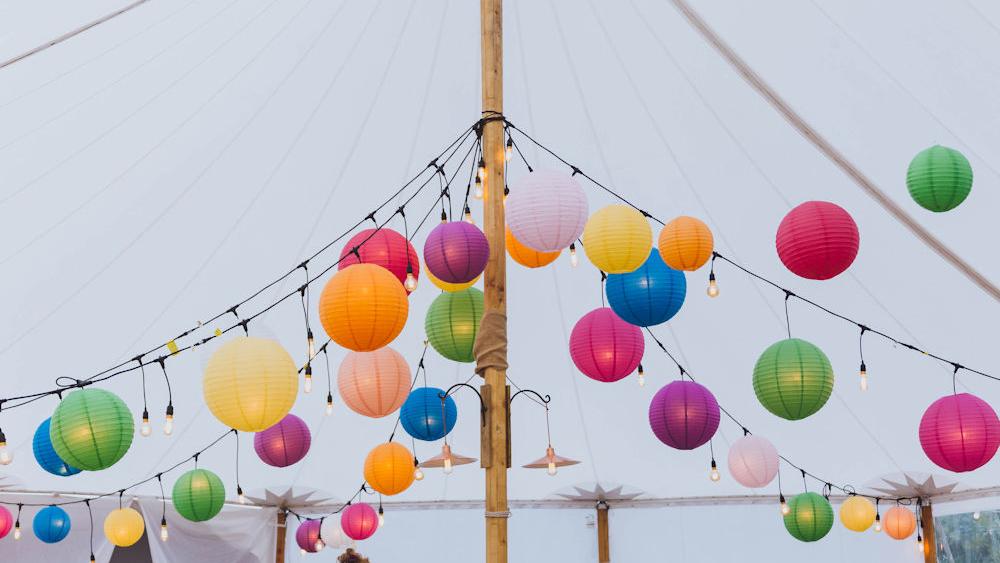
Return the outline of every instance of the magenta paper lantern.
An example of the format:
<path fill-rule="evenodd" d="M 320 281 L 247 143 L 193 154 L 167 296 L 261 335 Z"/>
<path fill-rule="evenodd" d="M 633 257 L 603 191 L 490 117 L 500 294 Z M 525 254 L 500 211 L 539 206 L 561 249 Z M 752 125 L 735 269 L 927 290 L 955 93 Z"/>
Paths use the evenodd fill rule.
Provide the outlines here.
<path fill-rule="evenodd" d="M 358 541 L 364 540 L 372 536 L 378 528 L 378 516 L 374 508 L 366 503 L 356 503 L 349 506 L 344 510 L 341 516 L 341 525 L 345 534 L 352 539 Z"/>
<path fill-rule="evenodd" d="M 848 212 L 834 203 L 822 201 L 808 201 L 794 208 L 781 220 L 776 237 L 776 247 L 780 259 L 789 270 L 804 278 L 818 280 L 830 279 L 846 270 L 853 262 L 858 252 L 860 239 L 857 226 Z"/>
<path fill-rule="evenodd" d="M 10 531 L 14 524 L 14 520 L 12 514 L 6 507 L 0 506 L 0 539 L 6 536 Z"/>
<path fill-rule="evenodd" d="M 695 449 L 709 441 L 717 431 L 720 421 L 720 410 L 714 395 L 705 387 L 692 381 L 673 381 L 660 389 L 653 398 L 649 408 L 649 421 L 653 432 L 661 442 L 676 449 L 687 450 Z"/>
<path fill-rule="evenodd" d="M 956 472 L 967 472 L 977 469 L 991 460 L 1000 445 L 1000 421 L 991 406 L 980 398 L 968 393 L 961 393 L 941 398 L 931 404 L 922 417 L 919 428 L 919 438 L 925 454 L 936 464 L 945 469 Z"/>
<path fill-rule="evenodd" d="M 294 414 L 288 414 L 279 422 L 263 431 L 256 433 L 254 437 L 254 447 L 257 454 L 264 463 L 276 467 L 287 467 L 303 459 L 308 452 L 311 444 L 311 433 L 305 422 Z"/>
<path fill-rule="evenodd" d="M 582 234 L 587 221 L 589 210 L 586 194 L 581 186 L 570 174 L 546 170 L 536 170 L 520 178 L 512 186 L 505 203 L 505 219 L 515 239 L 526 246 L 540 252 L 553 252 L 560 251 L 576 241 Z"/>
<path fill-rule="evenodd" d="M 324 546 L 320 541 L 321 537 L 321 520 L 308 519 L 300 524 L 296 532 L 296 541 L 299 547 L 306 552 L 313 553 L 320 551 Z"/>
<path fill-rule="evenodd" d="M 620 380 L 636 370 L 644 355 L 644 341 L 641 329 L 622 320 L 607 306 L 590 312 L 580 319 L 574 327 L 570 337 L 570 352 L 573 362 L 582 373 L 595 380 L 603 382 L 612 382 Z"/>
<path fill-rule="evenodd" d="M 431 231 L 425 243 L 423 250 L 425 266 L 437 279 L 447 283 L 460 284 L 472 281 L 484 271 L 489 255 L 489 244 L 484 234 L 478 227 L 464 221 L 455 221 L 440 224 Z"/>
<path fill-rule="evenodd" d="M 774 445 L 765 438 L 753 435 L 747 435 L 734 442 L 730 448 L 728 456 L 728 465 L 730 473 L 737 482 L 748 488 L 761 488 L 770 484 L 777 474 L 779 467 L 779 455 Z"/>

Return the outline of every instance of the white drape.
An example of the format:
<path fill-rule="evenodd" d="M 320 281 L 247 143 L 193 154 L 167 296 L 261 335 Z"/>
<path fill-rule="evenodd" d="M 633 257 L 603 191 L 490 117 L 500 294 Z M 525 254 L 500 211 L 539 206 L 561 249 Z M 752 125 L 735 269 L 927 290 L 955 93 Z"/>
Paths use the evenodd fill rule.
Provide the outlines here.
<path fill-rule="evenodd" d="M 238 563 L 258 563 L 274 561 L 276 512 L 274 508 L 260 508 L 225 506 L 221 514 L 206 522 L 190 522 L 179 515 L 168 502 L 166 509 L 169 537 L 167 542 L 160 541 L 161 502 L 154 499 L 141 499 L 139 502 L 146 526 L 153 563 L 187 562 Z"/>

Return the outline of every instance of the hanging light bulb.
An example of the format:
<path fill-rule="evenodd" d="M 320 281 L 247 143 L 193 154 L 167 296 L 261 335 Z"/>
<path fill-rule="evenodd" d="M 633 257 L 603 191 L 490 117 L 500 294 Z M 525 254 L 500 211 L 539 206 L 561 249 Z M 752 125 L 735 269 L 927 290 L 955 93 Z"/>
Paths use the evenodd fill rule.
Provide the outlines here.
<path fill-rule="evenodd" d="M 484 160 L 481 156 L 478 163 L 478 173 L 477 178 L 485 181 L 486 175 L 486 165 Z"/>
<path fill-rule="evenodd" d="M 307 553 L 305 549 L 301 548 L 300 549 L 300 555 L 305 556 Z"/>
<path fill-rule="evenodd" d="M 247 504 L 247 500 L 243 490 L 240 485 L 237 486 L 237 490 L 238 500 L 239 504 L 243 505 Z"/>
<path fill-rule="evenodd" d="M 140 434 L 144 437 L 148 437 L 151 435 L 152 431 L 149 419 L 148 410 L 144 409 L 142 416 L 142 421 L 140 429 Z"/>
<path fill-rule="evenodd" d="M 412 292 L 417 288 L 417 279 L 414 274 L 412 264 L 408 263 L 404 285 L 407 291 Z"/>
<path fill-rule="evenodd" d="M 880 514 L 877 514 L 875 520 L 875 524 L 873 530 L 877 533 L 882 531 L 882 527 L 881 523 Z"/>
<path fill-rule="evenodd" d="M 318 538 L 315 544 L 315 551 L 321 551 L 325 546 L 325 542 L 321 539 L 323 538 Z"/>
<path fill-rule="evenodd" d="M 511 159 L 513 154 L 513 143 L 512 138 L 508 138 L 506 145 L 505 152 L 505 158 L 508 163 Z"/>
<path fill-rule="evenodd" d="M 15 524 L 13 538 L 14 536 L 14 540 L 20 540 L 22 535 L 21 530 L 19 519 Z"/>
<path fill-rule="evenodd" d="M 713 457 L 711 461 L 710 472 L 710 477 L 711 481 L 716 482 L 720 481 L 721 476 L 718 470 L 716 462 Z"/>
<path fill-rule="evenodd" d="M 451 474 L 453 470 L 452 460 L 449 456 L 443 460 L 443 472 L 446 474 Z"/>
<path fill-rule="evenodd" d="M 645 384 L 645 380 L 643 367 L 641 363 L 638 366 L 638 382 L 639 386 L 644 386 Z"/>
<path fill-rule="evenodd" d="M 5 435 L 1 429 L 0 431 L 0 465 L 8 465 L 12 463 L 13 459 L 13 454 L 10 449 L 7 445 Z"/>
<path fill-rule="evenodd" d="M 415 466 L 414 475 L 414 480 L 420 481 L 424 479 L 424 474 L 421 469 L 418 459 L 414 456 L 414 468 Z"/>
<path fill-rule="evenodd" d="M 508 186 L 505 184 L 504 191 L 503 200 L 504 206 L 505 204 L 510 191 Z"/>
<path fill-rule="evenodd" d="M 979 511 L 975 511 L 972 515 L 972 518 L 977 521 L 980 520 L 981 516 L 981 514 Z"/>
<path fill-rule="evenodd" d="M 577 267 L 579 262 L 576 250 L 575 243 L 571 243 L 569 247 L 570 252 L 569 252 L 571 267 Z"/>
<path fill-rule="evenodd" d="M 917 550 L 922 553 L 924 550 L 924 544 L 922 536 L 918 533 L 917 538 Z"/>
<path fill-rule="evenodd" d="M 464 221 L 470 224 L 475 225 L 475 222 L 472 217 L 471 211 L 468 205 L 466 203 L 464 211 Z"/>
<path fill-rule="evenodd" d="M 304 379 L 303 392 L 308 395 L 312 390 L 312 372 L 311 363 L 307 363 L 304 370 Z"/>
<path fill-rule="evenodd" d="M 382 507 L 380 504 L 378 511 L 378 525 L 380 529 L 384 524 L 385 519 L 384 516 L 384 512 Z"/>
<path fill-rule="evenodd" d="M 448 218 L 447 214 L 444 209 L 442 209 L 441 216 L 441 221 L 440 221 L 442 224 L 448 222 Z"/>
<path fill-rule="evenodd" d="M 160 538 L 162 542 L 166 542 L 169 537 L 168 529 L 166 520 L 165 516 L 161 518 L 160 533 Z"/>
<path fill-rule="evenodd" d="M 445 474 L 450 474 L 456 465 L 462 465 L 472 463 L 477 459 L 453 453 L 449 444 L 445 443 L 442 447 L 441 453 L 419 464 L 420 467 L 442 467 Z"/>
<path fill-rule="evenodd" d="M 484 196 L 483 182 L 480 177 L 477 176 L 474 182 L 475 186 L 473 192 L 474 197 L 478 200 L 482 200 Z"/>
<path fill-rule="evenodd" d="M 333 400 L 332 393 L 328 391 L 325 413 L 326 416 L 330 416 L 333 411 Z"/>
<path fill-rule="evenodd" d="M 859 373 L 860 377 L 860 387 L 862 391 L 868 391 L 868 379 L 865 362 L 863 360 L 860 365 L 860 369 Z"/>
<path fill-rule="evenodd" d="M 790 508 L 786 501 L 785 497 L 779 492 L 780 510 L 782 515 L 788 515 L 790 512 Z"/>
<path fill-rule="evenodd" d="M 314 336 L 311 328 L 307 328 L 307 339 L 308 357 L 310 361 L 314 358 L 316 354 L 315 349 L 315 345 Z"/>
<path fill-rule="evenodd" d="M 714 272 L 710 272 L 709 280 L 709 284 L 707 290 L 707 294 L 710 298 L 714 298 L 718 296 L 720 292 L 717 284 Z"/>
<path fill-rule="evenodd" d="M 91 553 L 90 558 L 90 563 L 96 563 L 96 561 L 95 557 L 93 553 Z"/>
<path fill-rule="evenodd" d="M 166 410 L 165 421 L 163 428 L 164 435 L 170 436 L 173 432 L 174 428 L 174 409 L 172 403 L 169 403 Z"/>
<path fill-rule="evenodd" d="M 553 447 L 550 444 L 547 448 L 544 456 L 530 463 L 523 465 L 526 468 L 545 468 L 548 474 L 552 476 L 556 475 L 558 467 L 574 465 L 580 462 L 572 459 L 557 455 L 556 454 Z"/>

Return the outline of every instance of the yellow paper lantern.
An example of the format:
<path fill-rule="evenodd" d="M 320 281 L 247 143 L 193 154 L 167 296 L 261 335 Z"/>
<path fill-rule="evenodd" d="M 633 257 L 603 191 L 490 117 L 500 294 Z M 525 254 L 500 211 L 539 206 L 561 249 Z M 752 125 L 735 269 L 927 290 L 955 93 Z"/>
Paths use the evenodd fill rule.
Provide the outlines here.
<path fill-rule="evenodd" d="M 912 535 L 916 528 L 916 517 L 912 511 L 902 506 L 895 506 L 887 511 L 884 518 L 882 518 L 883 528 L 890 537 L 897 540 L 902 540 L 906 539 Z"/>
<path fill-rule="evenodd" d="M 507 226 L 505 234 L 505 242 L 506 249 L 511 258 L 519 264 L 528 268 L 538 268 L 546 265 L 557 259 L 562 251 L 548 252 L 541 252 L 533 249 L 519 242 L 514 236 L 509 226 Z"/>
<path fill-rule="evenodd" d="M 869 529 L 874 522 L 876 514 L 876 509 L 871 501 L 864 497 L 858 496 L 849 496 L 841 506 L 839 514 L 841 522 L 847 529 L 857 532 L 863 532 Z"/>
<path fill-rule="evenodd" d="M 364 477 L 367 483 L 376 491 L 387 496 L 398 494 L 406 490 L 413 483 L 415 476 L 415 470 L 414 455 L 403 445 L 393 442 L 389 442 L 380 445 L 373 449 L 366 458 L 364 465 Z"/>
<path fill-rule="evenodd" d="M 406 322 L 408 314 L 408 303 L 406 290 L 396 277 L 388 270 L 375 264 L 356 264 L 339 272 L 331 278 L 322 291 L 319 304 L 319 314 L 321 322 L 329 337 L 338 344 L 353 351 L 373 351 L 391 343 L 402 330 Z"/>
<path fill-rule="evenodd" d="M 224 344 L 211 357 L 205 369 L 203 380 L 203 394 L 206 403 L 215 417 L 226 426 L 245 432 L 260 432 L 276 424 L 287 414 L 294 403 L 298 392 L 298 377 L 296 365 L 286 350 L 276 340 L 254 337 L 239 337 Z"/>
<path fill-rule="evenodd" d="M 661 258 L 670 267 L 676 270 L 695 271 L 705 264 L 711 258 L 714 245 L 714 241 L 712 233 L 706 224 L 700 220 L 690 216 L 679 216 L 666 224 L 661 231 L 658 240 L 658 247 Z"/>
<path fill-rule="evenodd" d="M 422 273 L 425 276 L 437 287 L 442 290 L 448 292 L 458 292 L 471 287 L 478 282 L 481 277 L 481 275 L 469 282 L 456 284 L 445 282 L 433 276 L 433 275 L 430 271 L 425 269 Z"/>
<path fill-rule="evenodd" d="M 145 527 L 143 518 L 139 512 L 131 508 L 120 508 L 110 512 L 104 522 L 104 533 L 108 540 L 117 547 L 130 547 L 139 541 L 143 535 Z"/>
<path fill-rule="evenodd" d="M 640 212 L 626 205 L 617 204 L 605 207 L 599 210 L 588 219 L 583 233 L 582 242 L 587 256 L 594 265 L 604 272 L 611 274 L 627 273 L 636 270 L 648 259 L 652 242 L 652 232 L 647 220 Z"/>

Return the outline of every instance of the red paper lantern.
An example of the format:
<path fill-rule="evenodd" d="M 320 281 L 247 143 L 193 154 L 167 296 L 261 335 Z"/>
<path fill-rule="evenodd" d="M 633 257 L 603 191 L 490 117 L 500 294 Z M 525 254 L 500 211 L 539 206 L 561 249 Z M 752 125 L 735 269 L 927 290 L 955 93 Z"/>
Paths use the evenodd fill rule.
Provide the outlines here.
<path fill-rule="evenodd" d="M 349 240 L 341 252 L 337 270 L 342 270 L 352 265 L 360 263 L 367 263 L 382 266 L 391 272 L 406 287 L 407 272 L 409 267 L 415 281 L 419 278 L 420 267 L 418 255 L 413 246 L 405 237 L 396 231 L 386 228 L 378 229 L 367 229 L 358 233 Z M 352 251 L 357 247 L 357 255 Z M 407 294 L 412 290 L 407 289 Z"/>
<path fill-rule="evenodd" d="M 349 506 L 344 510 L 341 516 L 341 522 L 342 528 L 345 534 L 352 539 L 358 541 L 364 540 L 372 536 L 378 528 L 378 516 L 375 510 L 367 503 L 356 503 Z"/>
<path fill-rule="evenodd" d="M 924 452 L 937 465 L 945 469 L 956 472 L 966 472 L 974 470 L 984 465 L 992 459 L 1000 446 L 1000 421 L 991 406 L 981 399 L 968 393 L 961 393 L 941 398 L 934 402 L 923 415 L 919 428 L 919 438 Z"/>
<path fill-rule="evenodd" d="M 859 234 L 857 226 L 848 212 L 834 203 L 819 201 L 808 201 L 794 208 L 781 220 L 776 237 L 776 245 L 779 258 L 790 271 L 806 279 L 823 280 L 832 278 L 846 270 L 854 261 L 859 247 Z"/>
<path fill-rule="evenodd" d="M 580 319 L 575 325 L 570 337 L 570 351 L 573 362 L 581 372 L 593 379 L 603 382 L 612 382 L 620 380 L 636 370 L 643 356 L 644 350 L 644 341 L 641 329 L 622 320 L 610 308 L 604 307 L 592 311 Z"/>

